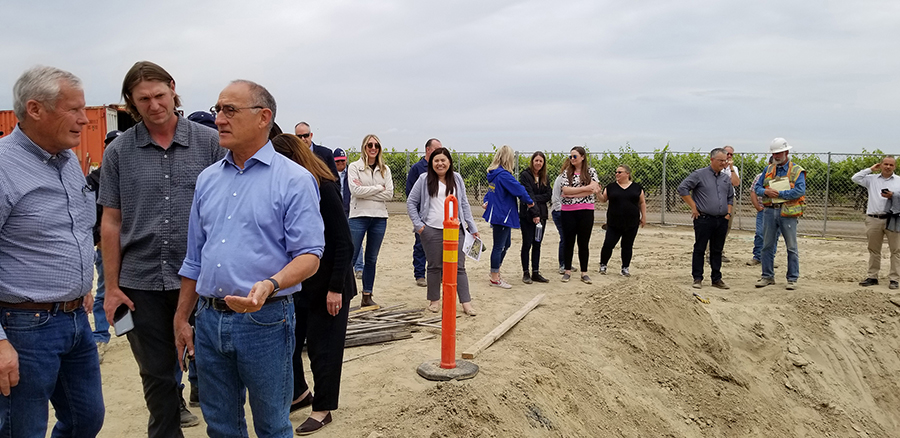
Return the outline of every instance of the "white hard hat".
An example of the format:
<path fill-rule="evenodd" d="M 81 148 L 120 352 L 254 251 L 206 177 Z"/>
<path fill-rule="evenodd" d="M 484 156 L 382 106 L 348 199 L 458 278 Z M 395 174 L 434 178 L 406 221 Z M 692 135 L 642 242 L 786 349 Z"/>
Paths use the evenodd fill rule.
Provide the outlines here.
<path fill-rule="evenodd" d="M 769 152 L 773 154 L 783 152 L 792 149 L 792 146 L 789 145 L 786 139 L 782 138 L 775 138 L 771 143 Z"/>

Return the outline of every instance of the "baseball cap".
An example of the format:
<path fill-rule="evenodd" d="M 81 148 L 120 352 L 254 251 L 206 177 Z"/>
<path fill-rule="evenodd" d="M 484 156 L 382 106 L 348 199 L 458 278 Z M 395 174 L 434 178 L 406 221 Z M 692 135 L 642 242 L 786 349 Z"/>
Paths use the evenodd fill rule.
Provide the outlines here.
<path fill-rule="evenodd" d="M 104 146 L 108 145 L 115 139 L 120 135 L 122 134 L 122 132 L 118 130 L 114 130 L 108 132 L 104 141 Z"/>
<path fill-rule="evenodd" d="M 346 160 L 347 160 L 347 156 L 343 149 L 339 148 L 336 148 L 333 153 L 333 157 L 335 161 Z"/>
<path fill-rule="evenodd" d="M 187 119 L 200 124 L 217 130 L 217 127 L 215 123 L 215 116 L 208 112 L 204 111 L 196 111 L 188 116 Z"/>
<path fill-rule="evenodd" d="M 769 152 L 773 154 L 783 152 L 792 149 L 792 146 L 789 145 L 786 139 L 782 138 L 775 138 L 771 143 Z"/>

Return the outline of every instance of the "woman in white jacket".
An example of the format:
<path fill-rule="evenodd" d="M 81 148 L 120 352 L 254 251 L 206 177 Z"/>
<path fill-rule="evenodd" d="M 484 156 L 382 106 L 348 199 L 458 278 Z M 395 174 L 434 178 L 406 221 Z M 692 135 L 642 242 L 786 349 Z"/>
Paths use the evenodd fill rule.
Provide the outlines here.
<path fill-rule="evenodd" d="M 388 214 L 385 202 L 391 200 L 394 188 L 390 169 L 383 161 L 381 143 L 377 136 L 371 134 L 364 137 L 361 148 L 362 152 L 360 159 L 349 165 L 347 178 L 351 196 L 349 218 L 349 224 L 354 246 L 353 260 L 356 260 L 360 253 L 363 239 L 367 241 L 364 253 L 364 267 L 362 279 L 362 307 L 376 305 L 372 297 L 377 259 L 386 230 Z"/>

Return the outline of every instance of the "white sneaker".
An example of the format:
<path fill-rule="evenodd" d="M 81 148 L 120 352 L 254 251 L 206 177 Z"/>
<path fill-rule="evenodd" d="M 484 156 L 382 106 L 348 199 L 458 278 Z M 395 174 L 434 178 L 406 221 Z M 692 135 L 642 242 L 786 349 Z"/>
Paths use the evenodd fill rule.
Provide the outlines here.
<path fill-rule="evenodd" d="M 511 285 L 506 282 L 501 278 L 496 283 L 494 280 L 490 280 L 490 286 L 494 287 L 498 287 L 506 289 L 510 289 Z"/>

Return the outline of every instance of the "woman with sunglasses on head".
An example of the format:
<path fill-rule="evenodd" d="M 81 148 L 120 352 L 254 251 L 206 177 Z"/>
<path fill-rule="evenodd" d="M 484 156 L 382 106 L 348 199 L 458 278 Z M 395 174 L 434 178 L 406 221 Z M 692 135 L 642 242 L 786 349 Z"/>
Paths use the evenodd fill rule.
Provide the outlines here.
<path fill-rule="evenodd" d="M 594 212 L 595 194 L 599 192 L 600 188 L 596 171 L 588 166 L 586 152 L 583 147 L 577 146 L 571 149 L 570 155 L 563 168 L 561 216 L 565 238 L 565 272 L 562 277 L 562 282 L 568 282 L 570 278 L 575 243 L 578 245 L 581 276 L 581 281 L 591 285 L 591 280 L 587 273 L 589 258 L 589 245 L 594 219 Z"/>
<path fill-rule="evenodd" d="M 445 216 L 444 202 L 448 195 L 452 194 L 457 197 L 456 207 L 462 235 L 464 226 L 474 237 L 480 237 L 470 209 L 462 177 L 453 170 L 453 161 L 449 150 L 442 147 L 433 151 L 428 162 L 427 171 L 418 178 L 411 189 L 407 202 L 408 214 L 413 224 L 415 232 L 419 234 L 427 261 L 427 298 L 429 302 L 428 309 L 436 314 L 440 309 L 443 261 L 443 223 Z M 471 304 L 471 298 L 465 266 L 466 257 L 461 243 L 458 250 L 457 275 L 457 293 L 464 312 L 470 316 L 475 316 L 476 312 Z"/>
<path fill-rule="evenodd" d="M 629 267 L 633 252 L 633 244 L 639 229 L 646 225 L 646 203 L 645 196 L 642 186 L 631 179 L 631 168 L 624 164 L 617 167 L 615 174 L 615 181 L 609 184 L 596 198 L 601 202 L 609 201 L 609 207 L 607 211 L 607 228 L 605 240 L 601 250 L 600 273 L 605 275 L 607 271 L 607 264 L 617 243 L 621 238 L 621 254 L 622 262 L 621 275 L 630 277 Z"/>
<path fill-rule="evenodd" d="M 330 169 L 296 136 L 289 134 L 277 134 L 271 140 L 275 150 L 307 169 L 316 179 L 319 185 L 320 200 L 319 205 L 324 224 L 325 247 L 316 273 L 302 282 L 302 291 L 293 294 L 296 311 L 296 343 L 293 358 L 294 385 L 291 412 L 312 404 L 312 411 L 308 419 L 297 428 L 297 434 L 308 434 L 331 422 L 331 411 L 337 409 L 340 386 L 344 346 L 350 303 L 357 290 L 352 271 L 353 244 L 348 223 L 344 214 L 340 187 Z M 301 353 L 306 342 L 315 389 L 315 398 L 305 380 Z"/>
<path fill-rule="evenodd" d="M 364 137 L 361 148 L 362 152 L 359 160 L 349 164 L 348 173 L 349 189 L 351 193 L 349 223 L 354 245 L 353 260 L 356 260 L 362 250 L 362 242 L 365 237 L 364 264 L 362 283 L 363 287 L 361 307 L 377 305 L 372 298 L 377 259 L 386 230 L 388 214 L 385 202 L 392 199 L 394 189 L 390 168 L 383 162 L 381 142 L 376 135 L 370 134 Z"/>
<path fill-rule="evenodd" d="M 522 238 L 521 258 L 523 273 L 522 281 L 530 285 L 533 281 L 545 283 L 550 281 L 542 276 L 539 269 L 541 250 L 541 240 L 536 240 L 537 224 L 545 228 L 548 217 L 548 203 L 551 198 L 551 189 L 548 182 L 546 167 L 546 157 L 541 151 L 537 151 L 531 157 L 529 167 L 520 173 L 519 181 L 524 187 L 534 202 L 533 206 L 529 208 L 524 203 L 520 203 L 519 213 L 520 217 Z M 531 271 L 529 271 L 529 256 L 531 256 Z"/>
<path fill-rule="evenodd" d="M 490 185 L 484 198 L 485 210 L 483 217 L 491 226 L 493 230 L 493 245 L 491 253 L 490 286 L 508 289 L 512 286 L 500 278 L 499 270 L 508 249 L 511 245 L 511 228 L 519 228 L 519 216 L 516 211 L 517 207 L 516 198 L 520 198 L 530 209 L 534 204 L 527 191 L 515 178 L 512 172 L 514 168 L 514 150 L 510 147 L 504 144 L 496 153 L 491 164 L 488 168 L 487 179 Z"/>

